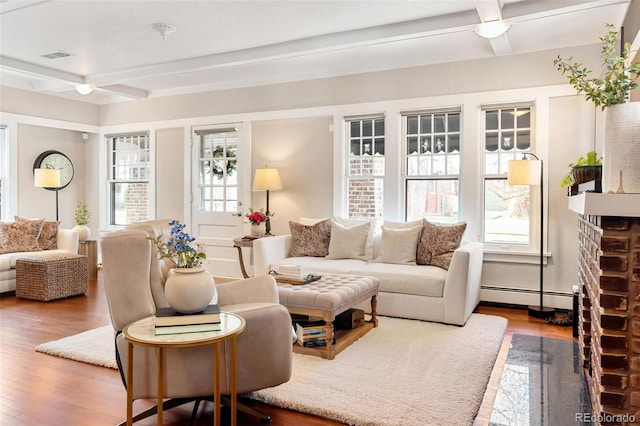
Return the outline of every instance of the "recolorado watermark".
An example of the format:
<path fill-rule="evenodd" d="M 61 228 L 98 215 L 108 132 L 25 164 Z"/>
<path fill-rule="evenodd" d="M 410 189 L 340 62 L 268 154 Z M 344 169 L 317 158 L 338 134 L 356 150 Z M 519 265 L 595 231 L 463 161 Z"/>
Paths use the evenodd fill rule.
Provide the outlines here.
<path fill-rule="evenodd" d="M 602 413 L 598 415 L 588 412 L 576 412 L 575 415 L 575 422 L 598 423 L 635 423 L 635 415 L 631 414 L 614 414 Z"/>

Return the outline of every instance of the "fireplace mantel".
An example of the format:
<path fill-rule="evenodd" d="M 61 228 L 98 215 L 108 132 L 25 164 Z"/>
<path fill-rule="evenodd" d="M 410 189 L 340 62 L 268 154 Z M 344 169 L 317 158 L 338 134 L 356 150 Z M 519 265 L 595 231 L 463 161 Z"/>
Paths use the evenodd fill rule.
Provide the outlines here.
<path fill-rule="evenodd" d="M 568 204 L 569 210 L 585 215 L 607 216 L 640 217 L 640 194 L 625 194 L 593 193 L 582 193 L 574 196 L 568 197 Z"/>

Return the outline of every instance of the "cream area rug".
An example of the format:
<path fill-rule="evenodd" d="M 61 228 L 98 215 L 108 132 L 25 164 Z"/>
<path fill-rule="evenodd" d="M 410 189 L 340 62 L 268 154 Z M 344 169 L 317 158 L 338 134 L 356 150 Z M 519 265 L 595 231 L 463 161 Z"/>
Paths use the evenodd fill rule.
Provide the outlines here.
<path fill-rule="evenodd" d="M 117 369 L 117 365 L 115 357 L 114 336 L 114 330 L 112 326 L 108 325 L 57 340 L 41 344 L 36 347 L 36 351 L 60 357 L 74 360 L 109 368 Z"/>
<path fill-rule="evenodd" d="M 317 415 L 355 425 L 472 425 L 479 409 L 504 336 L 507 320 L 496 316 L 472 314 L 464 327 L 385 317 L 379 317 L 379 325 L 331 360 L 306 355 L 294 354 L 293 373 L 290 381 L 279 386 L 254 392 L 246 396 L 277 406 Z M 107 326 L 37 346 L 37 351 L 112 368 L 116 368 L 113 344 L 113 328 Z"/>

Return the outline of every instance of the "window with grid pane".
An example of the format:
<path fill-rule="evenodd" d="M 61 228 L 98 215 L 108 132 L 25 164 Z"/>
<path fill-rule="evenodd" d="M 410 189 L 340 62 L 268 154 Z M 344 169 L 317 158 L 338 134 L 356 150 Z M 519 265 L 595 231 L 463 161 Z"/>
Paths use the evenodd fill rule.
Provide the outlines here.
<path fill-rule="evenodd" d="M 523 154 L 530 152 L 532 143 L 531 130 L 531 122 L 532 108 L 528 106 L 510 107 L 491 107 L 484 110 L 484 242 L 488 243 L 503 244 L 526 245 L 530 244 L 530 215 L 531 209 L 529 187 L 522 185 L 508 185 L 506 180 L 509 160 L 521 159 Z"/>
<path fill-rule="evenodd" d="M 4 219 L 3 215 L 7 206 L 6 207 L 4 199 L 8 199 L 5 193 L 7 190 L 5 182 L 9 181 L 8 180 L 8 156 L 6 155 L 7 151 L 6 130 L 5 126 L 0 125 L 0 219 Z"/>
<path fill-rule="evenodd" d="M 196 131 L 200 138 L 198 165 L 199 174 L 198 187 L 199 196 L 198 207 L 200 211 L 209 212 L 236 212 L 238 208 L 238 187 L 237 164 L 238 132 L 234 129 L 220 129 L 222 130 Z"/>
<path fill-rule="evenodd" d="M 383 214 L 383 205 L 385 162 L 385 121 L 383 116 L 346 120 L 346 131 L 348 136 L 349 150 L 347 158 L 347 195 L 348 217 L 353 218 L 381 218 Z"/>
<path fill-rule="evenodd" d="M 109 153 L 110 217 L 110 225 L 124 225 L 150 219 L 150 211 L 149 181 L 150 169 L 150 156 L 149 135 L 145 134 L 138 134 L 107 136 Z"/>
<path fill-rule="evenodd" d="M 460 155 L 461 132 L 460 127 L 460 109 L 452 111 L 429 111 L 410 113 L 403 113 L 403 131 L 405 162 L 405 214 L 408 221 L 425 218 L 435 222 L 458 222 L 459 180 L 461 160 Z"/>

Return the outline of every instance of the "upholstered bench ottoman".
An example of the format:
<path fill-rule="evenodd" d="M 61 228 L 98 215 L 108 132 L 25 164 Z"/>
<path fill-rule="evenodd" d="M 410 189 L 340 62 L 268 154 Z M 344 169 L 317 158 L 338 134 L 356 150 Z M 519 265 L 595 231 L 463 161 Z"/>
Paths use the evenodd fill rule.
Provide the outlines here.
<path fill-rule="evenodd" d="M 377 298 L 380 281 L 377 277 L 344 274 L 323 273 L 321 279 L 308 284 L 301 285 L 282 283 L 278 283 L 279 302 L 287 308 L 291 314 L 307 315 L 311 317 L 321 317 L 325 323 L 325 346 L 310 347 L 294 346 L 296 352 L 319 355 L 327 359 L 332 359 L 341 351 L 371 329 L 377 326 L 378 321 L 376 316 Z M 358 303 L 371 298 L 371 318 L 361 327 L 346 331 L 343 336 L 335 336 L 336 344 L 332 343 L 334 335 L 333 321 L 339 314 L 348 310 Z"/>
<path fill-rule="evenodd" d="M 20 298 L 42 301 L 49 301 L 83 294 L 87 292 L 88 278 L 88 266 L 87 257 L 83 255 L 63 254 L 52 254 L 50 255 L 40 255 L 17 259 L 16 264 L 16 296 Z"/>

